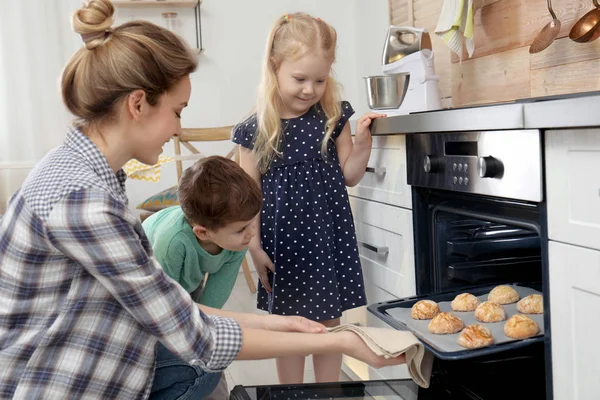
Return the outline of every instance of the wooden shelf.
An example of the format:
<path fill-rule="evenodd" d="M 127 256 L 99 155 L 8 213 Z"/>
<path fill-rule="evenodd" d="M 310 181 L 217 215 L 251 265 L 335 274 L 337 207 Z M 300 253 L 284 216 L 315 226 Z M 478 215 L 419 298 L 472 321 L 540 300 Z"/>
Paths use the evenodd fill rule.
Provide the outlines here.
<path fill-rule="evenodd" d="M 133 7 L 137 8 L 146 7 L 185 7 L 192 8 L 202 3 L 202 0 L 112 0 L 113 4 L 118 7 Z"/>
<path fill-rule="evenodd" d="M 194 8 L 194 13 L 196 28 L 196 50 L 199 55 L 203 50 L 201 28 L 201 8 L 202 0 L 111 0 L 114 6 L 118 7 L 149 8 L 173 7 L 190 8 Z"/>

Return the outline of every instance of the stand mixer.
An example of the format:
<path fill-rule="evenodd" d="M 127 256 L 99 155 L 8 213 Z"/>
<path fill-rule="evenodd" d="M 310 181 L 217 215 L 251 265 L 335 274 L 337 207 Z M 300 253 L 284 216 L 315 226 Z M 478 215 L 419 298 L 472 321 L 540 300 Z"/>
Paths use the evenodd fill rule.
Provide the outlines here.
<path fill-rule="evenodd" d="M 365 77 L 369 107 L 372 111 L 384 113 L 390 116 L 407 114 L 413 112 L 428 111 L 442 108 L 439 86 L 439 77 L 435 73 L 429 33 L 424 29 L 395 26 L 390 26 L 383 51 L 382 62 L 383 75 Z"/>

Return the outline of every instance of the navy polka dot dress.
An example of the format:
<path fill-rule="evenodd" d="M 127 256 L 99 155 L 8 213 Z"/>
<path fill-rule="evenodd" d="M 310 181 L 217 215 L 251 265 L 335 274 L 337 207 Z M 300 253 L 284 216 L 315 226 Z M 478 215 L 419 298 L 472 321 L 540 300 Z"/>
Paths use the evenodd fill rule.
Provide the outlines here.
<path fill-rule="evenodd" d="M 259 282 L 258 308 L 280 315 L 298 315 L 317 321 L 334 319 L 341 316 L 342 311 L 366 304 L 362 272 L 357 247 L 353 220 L 345 184 L 334 141 L 330 141 L 326 160 L 321 156 L 321 146 L 325 133 L 326 117 L 317 104 L 302 116 L 291 119 L 282 119 L 282 157 L 276 159 L 262 178 L 263 207 L 261 217 L 261 232 L 262 246 L 275 265 L 275 273 L 270 276 L 272 293 L 267 293 Z M 252 117 L 234 127 L 233 142 L 252 149 L 256 130 L 256 118 Z M 342 116 L 332 136 L 336 139 L 354 111 L 348 102 L 342 102 Z"/>

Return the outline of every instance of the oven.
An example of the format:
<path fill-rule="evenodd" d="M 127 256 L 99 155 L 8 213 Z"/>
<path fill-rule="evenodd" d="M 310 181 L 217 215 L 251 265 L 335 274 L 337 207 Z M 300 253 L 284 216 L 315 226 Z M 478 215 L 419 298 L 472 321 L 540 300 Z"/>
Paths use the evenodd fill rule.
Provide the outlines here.
<path fill-rule="evenodd" d="M 319 384 L 236 387 L 231 398 L 240 399 L 360 398 L 411 399 L 538 399 L 552 398 L 550 328 L 546 210 L 544 197 L 542 135 L 539 130 L 516 130 L 510 131 L 460 132 L 406 135 L 408 181 L 412 191 L 416 292 L 414 297 L 369 305 L 367 310 L 397 329 L 406 329 L 396 324 L 390 310 L 398 305 L 411 304 L 422 298 L 451 298 L 457 293 L 466 291 L 481 295 L 497 284 L 516 284 L 542 292 L 546 307 L 543 316 L 543 335 L 529 340 L 513 342 L 508 345 L 495 345 L 471 354 L 466 351 L 459 356 L 436 356 L 429 389 L 420 388 L 411 380 L 368 381 Z"/>
<path fill-rule="evenodd" d="M 546 211 L 544 197 L 542 135 L 539 130 L 517 130 L 513 131 L 458 132 L 429 134 L 412 134 L 407 136 L 408 182 L 412 187 L 416 282 L 415 298 L 371 305 L 368 310 L 401 330 L 389 309 L 404 304 L 412 304 L 419 299 L 450 299 L 463 291 L 482 295 L 498 284 L 520 285 L 542 293 L 545 305 L 543 319 L 543 334 L 533 340 L 519 341 L 498 345 L 477 352 L 439 353 L 435 360 L 430 389 L 420 391 L 419 399 L 438 398 L 488 399 L 505 398 L 520 398 L 517 388 L 524 383 L 529 398 L 552 398 L 549 295 Z"/>

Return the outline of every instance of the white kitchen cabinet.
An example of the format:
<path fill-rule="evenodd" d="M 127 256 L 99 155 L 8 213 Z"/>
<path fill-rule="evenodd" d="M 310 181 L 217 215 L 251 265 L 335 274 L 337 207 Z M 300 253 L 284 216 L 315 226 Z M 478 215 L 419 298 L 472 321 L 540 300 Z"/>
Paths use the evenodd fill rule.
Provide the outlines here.
<path fill-rule="evenodd" d="M 365 175 L 358 185 L 348 189 L 349 195 L 388 204 L 410 209 L 412 206 L 411 187 L 407 184 L 407 172 L 405 139 L 405 135 L 395 135 L 393 136 L 381 136 L 373 138 L 373 147 Z"/>
<path fill-rule="evenodd" d="M 546 174 L 549 239 L 569 243 L 600 250 L 600 129 L 595 129 L 557 130 L 547 131 L 545 135 L 546 141 Z"/>
<path fill-rule="evenodd" d="M 353 188 L 348 188 L 355 225 L 368 304 L 372 304 L 412 296 L 416 293 L 415 281 L 411 189 L 407 183 L 405 135 L 400 135 L 374 137 L 372 151 L 367 171 L 359 184 Z M 410 378 L 406 365 L 375 369 L 364 363 L 345 356 L 342 369 L 350 378 L 364 380 L 395 379 Z M 367 326 L 391 328 L 386 323 L 369 312 L 365 306 L 344 313 L 341 323 L 351 323 Z"/>
<path fill-rule="evenodd" d="M 350 201 L 354 216 L 356 232 L 363 273 L 365 277 L 379 287 L 399 298 L 415 295 L 414 252 L 412 214 L 410 210 L 351 197 Z"/>
<path fill-rule="evenodd" d="M 600 363 L 600 347 L 598 343 L 598 333 L 600 329 L 600 271 L 600 251 L 593 250 L 557 242 L 549 241 L 550 304 L 552 323 L 551 327 L 552 341 L 553 389 L 554 399 L 584 400 L 600 398 Z"/>

